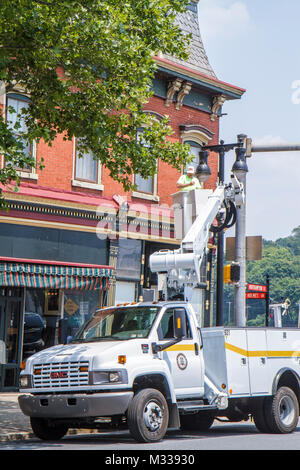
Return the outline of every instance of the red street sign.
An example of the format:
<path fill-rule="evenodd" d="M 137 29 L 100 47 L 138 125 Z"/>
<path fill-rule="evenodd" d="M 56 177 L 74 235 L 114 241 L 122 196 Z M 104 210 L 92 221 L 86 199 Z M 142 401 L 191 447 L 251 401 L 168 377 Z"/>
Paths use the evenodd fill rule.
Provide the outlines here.
<path fill-rule="evenodd" d="M 266 285 L 262 285 L 250 284 L 248 282 L 247 289 L 247 290 L 259 292 L 267 292 L 267 287 Z"/>
<path fill-rule="evenodd" d="M 266 298 L 266 294 L 261 292 L 247 292 L 246 295 L 246 299 L 264 299 Z"/>

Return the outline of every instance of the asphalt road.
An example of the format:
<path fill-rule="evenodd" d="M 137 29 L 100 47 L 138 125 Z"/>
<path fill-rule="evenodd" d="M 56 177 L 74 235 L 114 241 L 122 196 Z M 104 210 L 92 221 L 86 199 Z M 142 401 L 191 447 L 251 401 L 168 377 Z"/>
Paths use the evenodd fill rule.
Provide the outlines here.
<path fill-rule="evenodd" d="M 127 451 L 126 455 L 139 455 L 136 451 L 147 451 L 146 456 L 147 463 L 153 464 L 160 463 L 153 458 L 149 463 L 149 457 L 153 451 L 159 451 L 159 455 L 165 451 L 189 451 L 190 456 L 195 451 L 205 450 L 212 451 L 220 450 L 229 451 L 264 450 L 268 451 L 279 450 L 300 450 L 300 424 L 292 434 L 282 435 L 260 434 L 251 422 L 237 423 L 220 423 L 215 421 L 213 427 L 205 433 L 189 432 L 169 432 L 163 441 L 153 444 L 138 444 L 131 437 L 128 432 L 102 433 L 68 436 L 59 441 L 53 442 L 45 442 L 38 439 L 31 439 L 24 441 L 6 442 L 0 443 L 0 450 L 70 450 L 92 450 L 103 451 L 107 459 L 123 455 L 121 451 Z M 141 461 L 134 465 L 129 463 L 129 467 L 136 468 L 145 463 L 140 456 Z M 110 461 L 110 464 L 116 462 Z"/>

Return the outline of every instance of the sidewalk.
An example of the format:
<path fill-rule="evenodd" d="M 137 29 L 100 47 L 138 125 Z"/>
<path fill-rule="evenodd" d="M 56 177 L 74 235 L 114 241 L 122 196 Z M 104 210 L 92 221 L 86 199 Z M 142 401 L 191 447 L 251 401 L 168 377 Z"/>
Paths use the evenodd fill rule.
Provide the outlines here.
<path fill-rule="evenodd" d="M 18 404 L 18 399 L 19 393 L 0 393 L 0 443 L 4 441 L 15 440 L 22 440 L 27 439 L 34 436 L 31 429 L 29 417 L 25 416 L 21 411 Z"/>
<path fill-rule="evenodd" d="M 18 400 L 19 393 L 0 393 L 0 450 L 1 448 L 1 442 L 21 440 L 29 439 L 35 437 L 30 426 L 30 419 L 22 413 L 19 407 Z M 99 431 L 91 429 L 92 430 L 84 429 L 70 429 L 66 435 L 97 433 Z"/>

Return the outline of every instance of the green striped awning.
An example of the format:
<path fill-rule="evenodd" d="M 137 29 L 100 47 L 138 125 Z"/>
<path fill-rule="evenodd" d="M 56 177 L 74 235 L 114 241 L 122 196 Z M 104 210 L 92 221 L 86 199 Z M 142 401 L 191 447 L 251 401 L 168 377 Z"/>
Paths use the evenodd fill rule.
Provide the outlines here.
<path fill-rule="evenodd" d="M 109 277 L 111 276 L 113 268 L 100 266 L 91 266 L 87 267 L 81 266 L 74 266 L 54 264 L 23 263 L 0 261 L 0 285 L 6 286 L 36 288 L 59 289 L 91 290 L 98 289 L 109 290 Z"/>

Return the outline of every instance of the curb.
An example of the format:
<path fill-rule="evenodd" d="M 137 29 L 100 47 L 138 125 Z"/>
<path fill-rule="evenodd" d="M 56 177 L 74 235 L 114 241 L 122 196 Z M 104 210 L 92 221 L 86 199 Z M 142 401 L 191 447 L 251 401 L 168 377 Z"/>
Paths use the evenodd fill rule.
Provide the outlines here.
<path fill-rule="evenodd" d="M 34 438 L 36 438 L 35 434 L 32 432 L 17 432 L 13 433 L 8 433 L 4 435 L 0 435 L 0 443 L 3 442 L 18 441 L 22 441 Z M 76 435 L 81 434 L 95 434 L 99 433 L 99 431 L 95 429 L 72 429 L 67 432 L 66 436 Z"/>
<path fill-rule="evenodd" d="M 0 443 L 2 442 L 17 441 L 21 441 L 33 438 L 34 436 L 34 434 L 29 432 L 20 432 L 16 433 L 9 433 L 4 435 L 0 435 Z"/>

